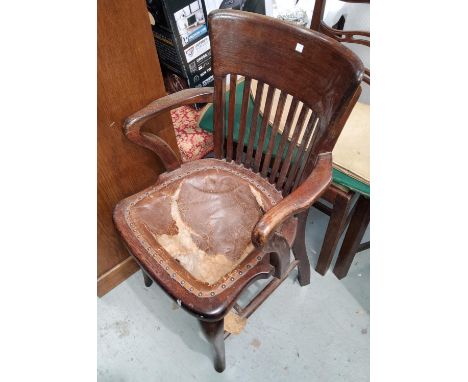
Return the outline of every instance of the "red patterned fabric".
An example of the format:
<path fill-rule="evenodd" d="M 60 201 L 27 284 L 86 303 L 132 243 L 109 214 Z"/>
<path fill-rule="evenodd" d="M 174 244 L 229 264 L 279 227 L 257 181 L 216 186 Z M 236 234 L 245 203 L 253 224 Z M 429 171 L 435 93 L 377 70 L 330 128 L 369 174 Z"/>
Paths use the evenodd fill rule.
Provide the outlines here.
<path fill-rule="evenodd" d="M 183 106 L 171 111 L 172 122 L 174 126 L 177 143 L 182 157 L 183 162 L 186 162 L 200 159 L 213 150 L 213 138 L 212 134 L 205 131 L 198 127 L 197 121 L 201 111 L 198 111 L 188 106 Z"/>

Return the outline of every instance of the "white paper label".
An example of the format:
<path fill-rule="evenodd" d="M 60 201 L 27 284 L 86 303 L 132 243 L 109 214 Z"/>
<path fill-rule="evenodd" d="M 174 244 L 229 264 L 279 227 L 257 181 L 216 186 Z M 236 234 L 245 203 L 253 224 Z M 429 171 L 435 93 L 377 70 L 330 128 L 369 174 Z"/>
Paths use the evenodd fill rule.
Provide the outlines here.
<path fill-rule="evenodd" d="M 208 35 L 185 50 L 185 55 L 188 63 L 192 61 L 210 49 L 210 43 Z"/>

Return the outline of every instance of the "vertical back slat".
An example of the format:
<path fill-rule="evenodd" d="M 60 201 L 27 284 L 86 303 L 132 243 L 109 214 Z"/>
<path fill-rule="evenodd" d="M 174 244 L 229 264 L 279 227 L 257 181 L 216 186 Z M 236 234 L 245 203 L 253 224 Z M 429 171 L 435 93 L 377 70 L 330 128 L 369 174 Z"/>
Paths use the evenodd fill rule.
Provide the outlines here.
<path fill-rule="evenodd" d="M 314 132 L 311 138 L 307 148 L 299 170 L 295 178 L 294 183 L 292 190 L 296 189 L 300 183 L 302 178 L 304 174 L 304 171 L 307 165 L 311 158 L 312 154 L 314 150 L 315 143 L 318 141 L 320 120 L 318 120 L 317 125 L 314 130 Z"/>
<path fill-rule="evenodd" d="M 247 115 L 250 92 L 251 78 L 246 77 L 244 81 L 244 85 L 242 102 L 241 109 L 240 122 L 239 135 L 237 144 L 236 159 L 236 163 L 240 164 L 242 161 L 242 157 L 244 146 L 244 142 L 246 126 Z"/>
<path fill-rule="evenodd" d="M 307 162 L 309 161 L 312 150 L 309 149 L 304 152 L 304 157 L 300 164 L 300 167 L 298 172 L 294 181 L 294 184 L 291 191 L 292 191 L 298 187 L 296 186 L 298 186 L 303 173 Z"/>
<path fill-rule="evenodd" d="M 290 107 L 289 111 L 283 132 L 281 138 L 280 142 L 275 158 L 271 173 L 269 179 L 271 183 L 274 183 L 279 168 L 282 160 L 284 148 L 289 137 L 289 133 L 291 129 L 293 121 L 299 105 L 299 102 L 297 98 L 293 98 Z"/>
<path fill-rule="evenodd" d="M 296 147 L 300 136 L 303 130 L 306 117 L 310 109 L 304 105 L 303 105 L 290 143 L 289 144 L 287 152 L 283 163 L 281 169 L 278 181 L 277 182 L 277 188 L 280 189 L 282 188 L 286 178 L 286 176 L 290 167 L 293 152 Z"/>
<path fill-rule="evenodd" d="M 235 107 L 236 90 L 237 80 L 237 74 L 230 74 L 230 84 L 229 89 L 230 93 L 229 98 L 228 124 L 227 139 L 227 152 L 226 157 L 227 161 L 232 161 L 233 157 L 233 139 L 234 129 Z"/>
<path fill-rule="evenodd" d="M 296 157 L 293 166 L 287 179 L 286 184 L 283 190 L 286 195 L 289 192 L 291 187 L 292 186 L 298 171 L 299 171 L 300 165 L 304 159 L 305 153 L 306 150 L 314 130 L 317 119 L 316 113 L 312 112 L 312 113 L 307 124 L 306 130 L 302 140 L 297 150 Z"/>
<path fill-rule="evenodd" d="M 213 131 L 214 149 L 215 157 L 219 159 L 223 158 L 224 127 L 225 123 L 225 77 L 215 77 L 214 86 L 214 100 L 213 104 L 214 120 L 214 133 Z"/>
<path fill-rule="evenodd" d="M 277 134 L 280 123 L 281 118 L 285 104 L 287 94 L 281 91 L 276 112 L 272 130 L 267 150 L 265 158 L 263 164 L 261 175 L 266 177 L 267 173 L 269 169 L 271 159 L 274 146 L 276 134 Z"/>
<path fill-rule="evenodd" d="M 244 163 L 246 167 L 250 167 L 253 160 L 253 154 L 255 138 L 257 131 L 259 114 L 264 87 L 264 82 L 259 81 L 257 85 L 254 103 L 254 107 L 251 120 L 250 129 L 250 135 L 248 144 L 246 157 Z"/>
<path fill-rule="evenodd" d="M 273 96 L 275 90 L 273 86 L 269 86 L 268 89 L 261 127 L 255 158 L 254 166 L 254 172 L 258 172 L 260 168 L 260 165 L 263 152 L 263 148 L 267 131 L 270 114 L 272 105 Z"/>

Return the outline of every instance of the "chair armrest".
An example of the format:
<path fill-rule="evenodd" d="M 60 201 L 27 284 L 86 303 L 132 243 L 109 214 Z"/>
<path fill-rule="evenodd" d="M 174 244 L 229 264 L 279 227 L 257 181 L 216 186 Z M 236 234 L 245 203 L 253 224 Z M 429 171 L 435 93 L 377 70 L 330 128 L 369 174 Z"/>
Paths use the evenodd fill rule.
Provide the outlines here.
<path fill-rule="evenodd" d="M 300 186 L 276 205 L 265 213 L 253 229 L 252 236 L 252 242 L 258 248 L 267 244 L 272 233 L 284 222 L 289 218 L 307 209 L 316 201 L 317 201 L 330 184 L 332 180 L 332 157 L 331 153 L 325 153 L 318 156 L 316 165 L 312 172 Z"/>
<path fill-rule="evenodd" d="M 195 88 L 185 89 L 176 93 L 171 94 L 154 101 L 126 119 L 124 125 L 124 133 L 129 140 L 150 150 L 157 154 L 165 166 L 166 170 L 170 171 L 180 167 L 181 161 L 171 147 L 161 138 L 149 132 L 141 132 L 141 128 L 144 123 L 162 113 L 181 106 L 190 104 L 212 102 L 213 98 L 213 88 L 204 87 L 206 88 Z"/>

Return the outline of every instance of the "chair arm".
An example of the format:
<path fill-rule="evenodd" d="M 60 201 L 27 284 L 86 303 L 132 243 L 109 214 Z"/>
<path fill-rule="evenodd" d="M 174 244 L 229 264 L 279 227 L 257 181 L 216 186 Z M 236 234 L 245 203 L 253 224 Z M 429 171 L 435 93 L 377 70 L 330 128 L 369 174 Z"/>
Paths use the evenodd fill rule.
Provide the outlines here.
<path fill-rule="evenodd" d="M 252 234 L 252 242 L 258 248 L 267 244 L 272 233 L 284 222 L 289 218 L 309 208 L 323 193 L 328 187 L 332 180 L 332 157 L 331 153 L 326 153 L 318 156 L 316 165 L 312 172 L 300 186 L 263 215 L 254 228 Z"/>
<path fill-rule="evenodd" d="M 126 119 L 124 123 L 124 133 L 128 139 L 137 144 L 149 149 L 158 155 L 166 169 L 170 171 L 180 167 L 181 161 L 171 147 L 161 138 L 149 132 L 141 132 L 142 125 L 149 120 L 166 111 L 185 105 L 200 103 L 212 102 L 213 98 L 213 88 L 204 87 L 206 88 L 192 88 L 183 90 L 166 96 L 154 101 Z"/>

